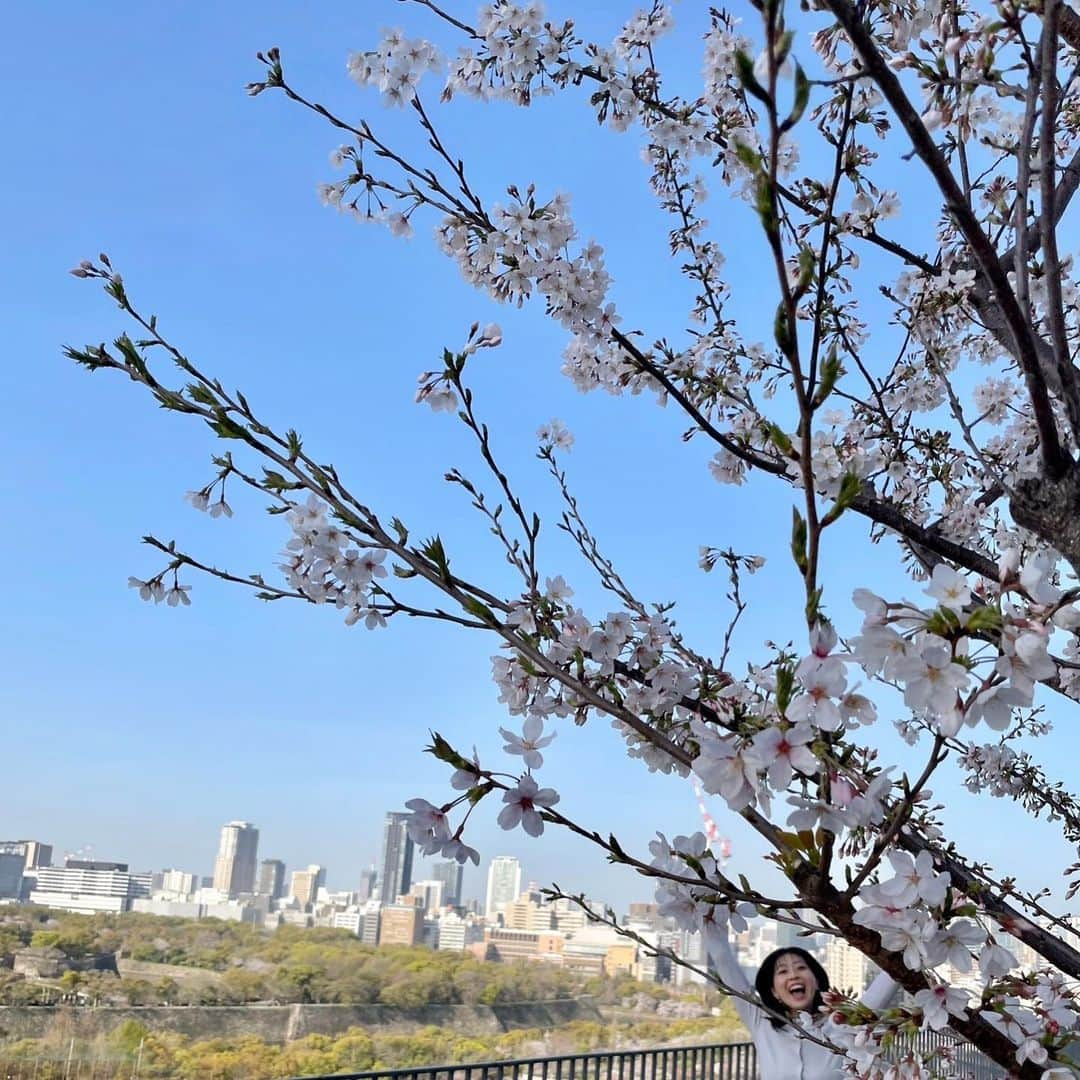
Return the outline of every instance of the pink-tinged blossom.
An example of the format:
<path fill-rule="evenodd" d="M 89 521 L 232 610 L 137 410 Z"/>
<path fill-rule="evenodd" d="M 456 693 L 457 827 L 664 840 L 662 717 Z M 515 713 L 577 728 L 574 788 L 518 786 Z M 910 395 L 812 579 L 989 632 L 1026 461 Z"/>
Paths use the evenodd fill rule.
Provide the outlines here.
<path fill-rule="evenodd" d="M 966 918 L 955 919 L 937 933 L 932 950 L 933 966 L 937 966 L 942 963 L 948 963 L 957 971 L 965 973 L 971 970 L 973 965 L 972 949 L 986 942 L 986 933 L 976 923 Z"/>
<path fill-rule="evenodd" d="M 1005 731 L 1010 725 L 1016 708 L 1031 704 L 1031 700 L 1029 696 L 1013 687 L 997 685 L 979 692 L 967 710 L 967 721 L 973 725 L 983 720 L 992 730 Z"/>
<path fill-rule="evenodd" d="M 864 725 L 868 725 L 874 723 L 878 717 L 876 707 L 872 701 L 864 695 L 857 693 L 853 690 L 846 693 L 839 699 L 838 706 L 842 719 L 846 722 L 854 722 Z"/>
<path fill-rule="evenodd" d="M 1048 605 L 1056 603 L 1061 598 L 1061 590 L 1054 585 L 1052 581 L 1056 571 L 1056 559 L 1046 549 L 1033 554 L 1019 569 L 1019 583 L 1036 604 Z"/>
<path fill-rule="evenodd" d="M 526 767 L 530 769 L 540 768 L 543 763 L 543 757 L 540 751 L 554 740 L 555 734 L 543 736 L 543 721 L 541 717 L 531 714 L 524 722 L 521 737 L 500 726 L 499 731 L 506 743 L 503 748 L 506 753 L 521 756 Z"/>
<path fill-rule="evenodd" d="M 1004 583 L 1016 576 L 1020 563 L 1020 551 L 1014 546 L 1003 551 L 998 560 L 998 573 L 1000 582 Z"/>
<path fill-rule="evenodd" d="M 435 854 L 442 850 L 444 843 L 449 840 L 451 834 L 445 809 L 437 806 L 422 798 L 415 798 L 404 803 L 411 813 L 406 826 L 408 834 L 421 850 L 427 855 Z"/>
<path fill-rule="evenodd" d="M 799 661 L 795 674 L 805 693 L 796 696 L 788 707 L 787 718 L 795 724 L 807 722 L 824 731 L 832 732 L 842 727 L 843 720 L 835 699 L 840 697 L 846 692 L 847 678 L 843 660 L 835 655 L 822 657 L 812 654 Z"/>
<path fill-rule="evenodd" d="M 812 831 L 821 828 L 835 835 L 839 835 L 845 826 L 845 817 L 837 807 L 824 799 L 805 796 L 789 796 L 786 802 L 794 808 L 787 818 L 787 824 L 796 831 L 808 830 Z"/>
<path fill-rule="evenodd" d="M 851 639 L 850 644 L 854 657 L 868 674 L 883 674 L 886 679 L 893 680 L 897 679 L 897 669 L 907 657 L 907 644 L 902 636 L 889 626 L 871 624 L 864 627 L 863 633 Z"/>
<path fill-rule="evenodd" d="M 705 792 L 721 795 L 732 810 L 741 810 L 755 801 L 759 784 L 759 762 L 749 747 L 737 743 L 734 738 L 719 735 L 714 729 L 695 719 L 690 724 L 701 749 L 693 764 L 693 771 L 700 777 Z"/>
<path fill-rule="evenodd" d="M 812 654 L 816 657 L 821 658 L 827 657 L 836 646 L 838 639 L 835 629 L 831 623 L 819 621 L 815 623 L 810 632 L 809 637 Z"/>
<path fill-rule="evenodd" d="M 1009 680 L 1013 688 L 1026 695 L 1028 705 L 1033 700 L 1034 686 L 1037 682 L 1054 677 L 1057 673 L 1057 666 L 1049 656 L 1047 634 L 1041 630 L 1029 629 L 1017 634 L 1010 633 L 1007 628 L 1002 638 L 1003 654 L 998 657 L 994 669 Z"/>
<path fill-rule="evenodd" d="M 456 769 L 451 777 L 451 787 L 458 791 L 467 791 L 479 785 L 482 779 L 478 760 L 474 755 L 474 759 L 465 766 Z"/>
<path fill-rule="evenodd" d="M 955 706 L 958 692 L 966 688 L 970 678 L 967 669 L 954 661 L 948 644 L 924 644 L 919 653 L 911 654 L 897 666 L 896 678 L 904 684 L 904 702 L 914 710 L 940 714 Z M 929 642 L 940 640 L 930 637 Z"/>
<path fill-rule="evenodd" d="M 988 941 L 980 952 L 978 961 L 980 970 L 984 980 L 988 982 L 999 977 L 1007 974 L 1018 965 L 1015 956 L 1010 950 L 992 941 Z"/>
<path fill-rule="evenodd" d="M 1048 1050 L 1037 1038 L 1026 1039 L 1018 1048 L 1015 1055 L 1018 1063 L 1022 1065 L 1029 1060 L 1034 1064 L 1039 1065 L 1045 1064 L 1048 1059 Z"/>
<path fill-rule="evenodd" d="M 140 600 L 158 603 L 165 597 L 165 588 L 160 579 L 145 581 L 132 576 L 128 580 L 128 587 L 138 589 Z"/>
<path fill-rule="evenodd" d="M 165 593 L 165 601 L 168 606 L 190 606 L 191 601 L 188 594 L 192 586 L 175 583 Z"/>
<path fill-rule="evenodd" d="M 949 883 L 948 874 L 935 872 L 933 857 L 929 851 L 922 851 L 913 858 L 907 851 L 891 850 L 887 856 L 896 876 L 889 881 L 882 883 L 879 887 L 882 894 L 889 897 L 896 906 L 908 907 L 920 901 L 932 907 L 940 906 L 945 900 Z"/>
<path fill-rule="evenodd" d="M 820 763 L 809 747 L 815 737 L 813 729 L 805 725 L 799 725 L 783 730 L 777 724 L 764 729 L 755 736 L 752 743 L 754 756 L 758 759 L 760 768 L 766 770 L 770 785 L 779 792 L 785 790 L 791 782 L 794 769 L 811 777 L 818 771 Z"/>
<path fill-rule="evenodd" d="M 864 613 L 864 629 L 870 626 L 882 624 L 888 613 L 888 607 L 886 602 L 883 598 L 864 588 L 856 588 L 853 593 L 852 599 L 856 607 Z"/>
<path fill-rule="evenodd" d="M 541 426 L 537 431 L 537 437 L 541 443 L 552 448 L 567 451 L 571 450 L 574 444 L 574 437 L 561 420 L 553 419 L 546 424 Z"/>
<path fill-rule="evenodd" d="M 968 996 L 966 991 L 941 984 L 936 984 L 932 987 L 917 992 L 914 996 L 914 1004 L 922 1010 L 925 1023 L 935 1031 L 941 1031 L 948 1025 L 950 1015 L 961 1018 L 965 1017 Z"/>
<path fill-rule="evenodd" d="M 441 850 L 441 855 L 444 859 L 457 861 L 460 865 L 470 861 L 475 865 L 479 865 L 480 858 L 479 853 L 476 849 L 464 843 L 459 836 L 454 836 L 443 844 Z"/>
<path fill-rule="evenodd" d="M 626 636 L 617 629 L 614 629 L 605 623 L 590 633 L 585 644 L 586 649 L 592 658 L 600 662 L 607 662 L 612 661 L 619 656 L 626 641 Z"/>
<path fill-rule="evenodd" d="M 960 615 L 971 601 L 971 590 L 966 578 L 956 570 L 944 563 L 938 563 L 933 570 L 930 584 L 925 591 L 930 596 L 938 601 L 940 605 Z"/>
<path fill-rule="evenodd" d="M 562 575 L 557 575 L 554 577 L 549 577 L 545 579 L 544 597 L 555 603 L 560 603 L 574 594 L 572 589 L 566 582 Z"/>
<path fill-rule="evenodd" d="M 560 797 L 552 788 L 540 788 L 531 775 L 522 776 L 515 787 L 504 792 L 503 799 L 505 805 L 498 815 L 497 821 L 500 827 L 506 830 L 510 830 L 520 825 L 529 836 L 538 837 L 544 832 L 544 825 L 540 811 L 551 807 L 559 802 Z"/>

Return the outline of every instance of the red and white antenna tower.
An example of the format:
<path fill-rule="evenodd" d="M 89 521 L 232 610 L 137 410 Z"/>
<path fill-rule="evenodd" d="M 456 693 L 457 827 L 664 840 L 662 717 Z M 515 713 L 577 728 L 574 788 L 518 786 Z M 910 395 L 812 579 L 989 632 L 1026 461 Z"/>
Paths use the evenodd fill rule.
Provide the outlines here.
<path fill-rule="evenodd" d="M 720 834 L 718 826 L 706 807 L 704 799 L 704 792 L 700 779 L 695 775 L 692 780 L 707 842 L 720 867 L 725 866 L 731 854 L 731 843 L 730 839 Z"/>

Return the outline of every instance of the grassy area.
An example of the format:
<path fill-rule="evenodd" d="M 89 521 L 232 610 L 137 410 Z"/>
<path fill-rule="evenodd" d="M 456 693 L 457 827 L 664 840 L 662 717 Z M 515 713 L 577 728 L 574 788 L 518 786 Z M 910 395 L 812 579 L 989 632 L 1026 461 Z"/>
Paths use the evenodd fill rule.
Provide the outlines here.
<path fill-rule="evenodd" d="M 312 1035 L 280 1047 L 255 1038 L 195 1040 L 173 1033 L 154 1032 L 134 1021 L 127 1021 L 112 1033 L 85 1044 L 73 1044 L 61 1029 L 47 1039 L 19 1041 L 0 1046 L 0 1075 L 15 1080 L 63 1080 L 71 1054 L 70 1080 L 130 1080 L 134 1077 L 161 1080 L 256 1080 L 438 1064 L 453 1064 L 618 1049 L 743 1040 L 747 1035 L 729 1008 L 719 1016 L 694 1019 L 663 1019 L 621 1020 L 611 1023 L 577 1021 L 555 1031 L 532 1029 L 487 1036 L 467 1036 L 433 1026 L 410 1034 L 379 1033 L 353 1028 L 337 1036 Z"/>

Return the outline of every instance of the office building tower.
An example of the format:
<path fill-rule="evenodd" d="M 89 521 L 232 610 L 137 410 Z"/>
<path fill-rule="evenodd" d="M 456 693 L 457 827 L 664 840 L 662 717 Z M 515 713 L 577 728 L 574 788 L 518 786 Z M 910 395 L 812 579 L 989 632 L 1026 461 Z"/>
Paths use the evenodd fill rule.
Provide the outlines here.
<path fill-rule="evenodd" d="M 383 905 L 394 904 L 398 896 L 407 893 L 411 886 L 414 845 L 407 831 L 407 825 L 411 815 L 401 812 L 387 812 L 385 820 L 378 897 Z"/>
<path fill-rule="evenodd" d="M 431 873 L 432 878 L 443 882 L 443 903 L 447 906 L 458 906 L 462 904 L 463 865 L 451 860 L 445 860 L 435 864 Z"/>
<path fill-rule="evenodd" d="M 365 903 L 376 895 L 377 869 L 373 866 L 361 872 L 358 893 L 358 902 Z"/>
<path fill-rule="evenodd" d="M 311 864 L 304 870 L 294 871 L 291 877 L 290 895 L 298 901 L 302 908 L 307 909 L 314 904 L 318 894 L 319 888 L 325 884 L 326 869 L 316 864 Z"/>
<path fill-rule="evenodd" d="M 32 840 L 21 840 L 17 841 L 0 841 L 0 854 L 7 855 L 21 855 L 24 860 L 24 869 L 28 871 L 51 865 L 52 857 L 52 845 Z"/>
<path fill-rule="evenodd" d="M 844 993 L 857 997 L 861 995 L 869 979 L 871 968 L 870 960 L 842 938 L 829 936 L 824 947 L 824 963 L 829 974 L 830 982 L 834 988 Z"/>
<path fill-rule="evenodd" d="M 497 856 L 491 862 L 488 873 L 485 906 L 485 914 L 488 919 L 494 919 L 496 915 L 504 913 L 508 904 L 517 899 L 520 893 L 522 875 L 519 860 L 512 856 Z"/>
<path fill-rule="evenodd" d="M 380 924 L 378 942 L 380 947 L 395 945 L 413 946 L 419 944 L 422 937 L 424 921 L 422 907 L 413 903 L 384 905 L 380 910 Z"/>
<path fill-rule="evenodd" d="M 231 896 L 254 892 L 257 864 L 258 829 L 249 822 L 234 821 L 227 824 L 222 828 L 218 855 L 214 867 L 213 888 Z"/>
<path fill-rule="evenodd" d="M 409 895 L 419 898 L 423 911 L 430 916 L 441 909 L 444 905 L 444 884 L 441 880 L 432 879 L 414 882 Z"/>
<path fill-rule="evenodd" d="M 19 852 L 9 852 L 0 854 L 0 899 L 16 899 L 20 897 L 25 866 L 25 856 Z"/>
<path fill-rule="evenodd" d="M 261 862 L 256 892 L 273 900 L 281 898 L 285 891 L 285 874 L 286 868 L 283 861 L 276 859 L 266 859 Z"/>
<path fill-rule="evenodd" d="M 167 869 L 160 874 L 160 883 L 157 887 L 163 892 L 169 893 L 179 897 L 185 897 L 193 895 L 197 889 L 198 875 L 176 869 Z"/>

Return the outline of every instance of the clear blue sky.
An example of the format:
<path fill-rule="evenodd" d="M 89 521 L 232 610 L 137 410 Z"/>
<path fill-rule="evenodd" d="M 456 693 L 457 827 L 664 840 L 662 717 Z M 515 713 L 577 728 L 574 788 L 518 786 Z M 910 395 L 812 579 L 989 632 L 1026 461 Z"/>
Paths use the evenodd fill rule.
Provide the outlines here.
<path fill-rule="evenodd" d="M 86 375 L 61 358 L 62 344 L 107 340 L 125 327 L 97 288 L 66 275 L 80 259 L 107 250 L 140 305 L 159 314 L 163 332 L 281 427 L 292 426 L 375 508 L 402 517 L 418 536 L 440 530 L 457 565 L 512 588 L 481 522 L 440 478 L 451 463 L 480 479 L 479 464 L 458 424 L 411 405 L 416 377 L 477 320 L 502 322 L 507 344 L 474 363 L 475 386 L 505 464 L 547 524 L 544 572 L 563 572 L 596 616 L 610 607 L 555 533 L 556 499 L 532 453 L 536 426 L 558 415 L 578 437 L 568 464 L 581 501 L 614 560 L 644 599 L 680 600 L 679 620 L 699 649 L 716 649 L 727 621 L 723 577 L 704 578 L 695 566 L 700 543 L 769 556 L 769 566 L 747 586 L 755 607 L 742 624 L 741 655 L 762 657 L 761 640 L 800 634 L 798 581 L 784 557 L 791 498 L 767 484 L 721 489 L 708 477 L 704 442 L 682 443 L 680 417 L 645 400 L 579 396 L 558 373 L 563 336 L 537 309 L 502 310 L 469 289 L 435 249 L 426 226 L 407 244 L 320 207 L 314 188 L 334 175 L 326 156 L 340 141 L 326 125 L 272 93 L 251 101 L 242 86 L 260 75 L 254 51 L 279 44 L 292 80 L 314 97 L 415 150 L 419 143 L 407 113 L 386 111 L 345 77 L 346 52 L 373 45 L 382 25 L 432 26 L 421 11 L 386 0 L 306 6 L 262 1 L 222 5 L 27 4 L 10 11 L 0 56 L 9 86 L 0 227 L 7 243 L 2 275 L 4 495 L 13 518 L 0 539 L 5 576 L 2 635 L 0 834 L 28 836 L 147 868 L 173 865 L 209 873 L 221 823 L 245 817 L 261 827 L 260 855 L 328 865 L 330 885 L 346 889 L 377 852 L 381 813 L 420 793 L 435 800 L 447 790 L 445 769 L 419 752 L 430 727 L 496 761 L 503 715 L 488 673 L 492 643 L 435 626 L 402 623 L 378 634 L 344 627 L 336 612 L 260 602 L 213 582 L 194 580 L 193 607 L 177 612 L 140 603 L 125 581 L 159 568 L 138 537 L 151 531 L 232 569 L 270 571 L 286 532 L 238 492 L 232 522 L 211 521 L 185 506 L 183 492 L 210 479 L 211 437 L 188 421 L 163 414 L 119 379 Z M 666 224 L 652 205 L 636 139 L 598 130 L 581 93 L 518 110 L 462 104 L 445 112 L 445 135 L 472 166 L 477 187 L 494 200 L 509 182 L 571 192 L 582 231 L 603 243 L 627 324 L 679 338 L 689 295 L 666 257 Z M 629 761 L 602 719 L 583 729 L 562 727 L 541 777 L 563 792 L 563 810 L 642 852 L 654 829 L 692 831 L 699 823 L 689 783 L 651 776 Z M 480 808 L 470 837 L 484 855 L 519 854 L 527 877 L 586 890 L 622 904 L 652 891 L 572 839 L 550 834 L 538 843 L 496 829 L 493 809 Z M 771 287 L 752 220 L 719 192 L 708 208 L 731 260 L 740 314 L 764 337 L 772 312 Z M 868 549 L 857 524 L 831 538 L 828 601 L 847 631 L 855 622 L 841 612 L 855 583 L 902 591 L 890 544 Z M 1006 834 L 1000 805 L 981 811 L 960 790 L 942 787 L 954 833 L 991 858 Z M 1045 865 L 1067 858 L 1048 827 L 1013 841 L 1020 878 L 1045 884 Z M 550 10 L 609 41 L 632 5 L 600 0 Z M 684 78 L 700 70 L 696 4 L 676 5 Z M 756 840 L 714 806 L 735 841 L 735 868 L 752 874 L 760 865 Z M 1063 730 L 1049 746 L 1063 756 L 1076 749 Z M 471 17 L 473 3 L 449 5 Z"/>

